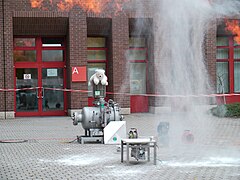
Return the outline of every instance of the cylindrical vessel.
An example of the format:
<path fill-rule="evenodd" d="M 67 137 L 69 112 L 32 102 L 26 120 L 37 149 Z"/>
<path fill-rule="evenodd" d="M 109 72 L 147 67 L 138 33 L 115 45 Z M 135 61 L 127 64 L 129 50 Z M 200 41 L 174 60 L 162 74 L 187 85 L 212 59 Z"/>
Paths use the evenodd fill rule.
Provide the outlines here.
<path fill-rule="evenodd" d="M 83 107 L 81 115 L 82 113 L 81 120 L 82 126 L 85 130 L 92 129 L 103 129 L 104 127 L 104 120 L 101 115 L 100 108 L 98 107 Z M 118 121 L 122 120 L 122 117 L 119 112 L 119 108 L 117 107 L 109 107 L 108 111 L 106 113 L 105 112 L 103 117 L 106 119 L 107 123 L 108 123 L 111 121 Z"/>
<path fill-rule="evenodd" d="M 82 110 L 82 126 L 85 130 L 90 129 L 101 129 L 102 127 L 102 123 L 100 117 L 101 116 L 100 112 L 100 108 L 98 107 L 84 107 Z"/>

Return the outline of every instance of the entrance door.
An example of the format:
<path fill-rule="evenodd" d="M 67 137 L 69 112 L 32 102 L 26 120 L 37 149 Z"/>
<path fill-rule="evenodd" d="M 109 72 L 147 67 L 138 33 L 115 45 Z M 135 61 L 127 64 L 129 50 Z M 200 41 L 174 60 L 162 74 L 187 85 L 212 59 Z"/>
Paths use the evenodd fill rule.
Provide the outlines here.
<path fill-rule="evenodd" d="M 66 93 L 62 90 L 66 87 L 65 76 L 66 78 L 65 59 L 64 54 L 65 46 L 62 45 L 62 39 L 60 38 L 55 39 L 51 38 L 46 39 L 44 38 L 14 38 L 14 42 L 15 46 L 20 41 L 29 41 L 29 39 L 34 40 L 33 46 L 27 47 L 14 47 L 15 73 L 16 77 L 15 88 L 17 89 L 15 99 L 15 108 L 16 116 L 51 116 L 66 115 Z M 26 43 L 28 45 L 30 44 Z"/>
<path fill-rule="evenodd" d="M 64 115 L 64 110 L 65 105 L 64 100 L 64 93 L 62 90 L 64 87 L 64 69 L 62 68 L 16 68 L 16 88 L 20 90 L 16 92 L 16 114 L 20 116 L 35 115 Z M 41 74 L 37 73 L 41 71 Z"/>
<path fill-rule="evenodd" d="M 64 72 L 63 68 L 43 68 L 42 71 L 42 92 L 41 90 L 42 98 L 42 108 L 43 112 L 59 111 L 63 111 L 64 109 L 64 92 L 60 90 L 64 88 L 64 84 L 63 77 Z"/>
<path fill-rule="evenodd" d="M 38 83 L 38 69 L 36 68 L 20 68 L 16 69 L 16 88 L 21 90 L 17 91 L 16 92 L 16 112 L 38 112 L 39 107 L 38 98 L 39 100 Z"/>

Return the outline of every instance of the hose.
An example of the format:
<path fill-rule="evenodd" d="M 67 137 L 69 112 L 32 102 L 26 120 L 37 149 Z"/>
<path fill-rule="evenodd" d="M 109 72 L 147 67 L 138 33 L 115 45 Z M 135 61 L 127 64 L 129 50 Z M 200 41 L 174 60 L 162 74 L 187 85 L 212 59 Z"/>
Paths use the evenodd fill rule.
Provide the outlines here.
<path fill-rule="evenodd" d="M 27 140 L 23 140 L 19 139 L 21 140 L 0 140 L 0 143 L 24 143 L 29 141 Z"/>

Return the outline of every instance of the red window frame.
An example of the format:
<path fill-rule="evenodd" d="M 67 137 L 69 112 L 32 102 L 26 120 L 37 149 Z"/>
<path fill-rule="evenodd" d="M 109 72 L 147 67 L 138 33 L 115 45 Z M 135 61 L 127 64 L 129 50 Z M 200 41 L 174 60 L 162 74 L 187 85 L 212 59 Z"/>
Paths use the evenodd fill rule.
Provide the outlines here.
<path fill-rule="evenodd" d="M 217 46 L 217 49 L 228 49 L 228 57 L 229 55 L 228 59 L 216 59 L 216 62 L 228 62 L 228 67 L 229 79 L 228 77 L 229 83 L 229 92 L 227 93 L 235 93 L 234 90 L 234 62 L 240 62 L 240 59 L 234 59 L 234 49 L 240 49 L 240 45 L 234 45 L 234 36 L 224 36 L 219 35 L 218 37 L 227 37 L 228 39 L 228 46 Z M 235 92 L 238 93 L 240 92 Z"/>
<path fill-rule="evenodd" d="M 104 60 L 87 60 L 88 65 L 89 64 L 94 63 L 101 63 L 105 64 L 105 73 L 107 76 L 108 72 L 108 62 L 107 64 L 108 60 L 108 48 L 106 46 L 106 41 L 107 41 L 106 37 L 102 37 L 100 38 L 105 38 L 105 47 L 89 47 L 88 46 L 87 51 L 96 50 L 104 50 L 106 54 L 106 59 Z M 93 101 L 94 101 L 94 97 L 88 96 L 88 105 L 90 106 L 94 106 Z M 88 36 L 91 38 L 93 37 Z M 106 97 L 107 99 L 109 98 L 107 97 Z M 97 36 L 96 38 L 98 38 Z"/>
<path fill-rule="evenodd" d="M 148 48 L 146 47 L 129 47 L 129 50 L 145 50 L 146 54 L 146 59 L 144 60 L 134 59 L 136 60 L 128 60 L 129 63 L 146 63 L 146 79 L 148 79 L 148 70 L 147 72 L 148 68 Z M 148 87 L 148 80 L 146 83 L 146 87 Z M 147 93 L 147 88 L 146 91 Z"/>
<path fill-rule="evenodd" d="M 33 36 L 14 36 L 14 38 L 35 38 L 35 46 L 33 47 L 24 46 L 22 47 L 15 46 L 15 42 L 13 48 L 15 50 L 35 50 L 36 52 L 36 62 L 14 62 L 14 76 L 16 77 L 16 69 L 19 68 L 37 68 L 38 70 L 38 86 L 42 88 L 42 81 L 39 79 L 42 79 L 42 71 L 41 73 L 42 68 L 63 68 L 64 77 L 63 78 L 64 87 L 66 87 L 67 82 L 66 81 L 66 41 L 65 37 L 46 37 L 49 38 L 60 38 L 64 39 L 63 44 L 64 45 L 60 47 L 54 46 L 50 46 L 46 47 L 42 46 L 42 38 L 46 38 L 45 37 Z M 50 111 L 44 112 L 42 109 L 42 100 L 39 100 L 39 111 L 37 112 L 17 112 L 16 109 L 16 92 L 14 95 L 14 102 L 15 106 L 14 109 L 16 113 L 16 116 L 41 116 L 39 115 L 47 116 L 51 116 L 66 115 L 67 113 L 67 99 L 66 92 L 64 92 L 64 106 L 63 110 L 59 111 Z M 46 61 L 46 62 L 42 61 L 42 51 L 45 50 L 63 50 L 63 61 L 54 61 L 50 62 Z M 39 96 L 41 96 L 42 90 L 38 89 Z M 14 86 L 16 89 L 16 79 L 15 77 L 14 80 Z"/>
<path fill-rule="evenodd" d="M 35 64 L 37 62 L 46 63 L 46 65 L 50 65 L 54 64 L 65 66 L 66 62 L 66 43 L 65 39 L 64 42 L 63 46 L 59 47 L 50 46 L 48 47 L 43 47 L 42 44 L 42 37 L 25 37 L 27 36 L 22 37 L 17 36 L 13 38 L 35 38 L 35 47 L 16 47 L 14 43 L 14 50 L 35 50 L 36 52 L 36 62 L 14 62 L 15 66 L 18 66 L 30 64 Z M 42 51 L 45 50 L 63 50 L 64 54 L 63 55 L 64 58 L 63 61 L 59 61 L 47 62 L 41 61 L 42 59 Z M 61 38 L 63 37 L 58 37 Z M 58 38 L 57 36 L 56 38 Z"/>
<path fill-rule="evenodd" d="M 148 98 L 147 96 L 143 96 L 140 94 L 132 94 L 130 98 L 130 105 L 131 113 L 135 113 L 146 112 L 150 111 L 148 109 L 149 107 L 148 102 Z M 148 83 L 147 78 L 148 80 L 148 48 L 146 46 L 146 39 L 144 36 L 145 42 L 145 47 L 129 47 L 129 50 L 145 50 L 146 54 L 146 59 L 144 60 L 134 59 L 136 60 L 128 60 L 129 63 L 145 63 L 146 65 L 146 93 L 147 91 Z M 137 38 L 143 38 L 141 37 L 134 37 Z"/>

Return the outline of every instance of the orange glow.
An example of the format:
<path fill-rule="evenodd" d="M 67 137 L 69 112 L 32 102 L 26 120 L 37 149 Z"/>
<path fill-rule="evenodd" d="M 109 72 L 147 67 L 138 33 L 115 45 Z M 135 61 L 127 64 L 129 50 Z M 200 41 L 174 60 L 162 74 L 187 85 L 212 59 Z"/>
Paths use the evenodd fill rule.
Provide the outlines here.
<path fill-rule="evenodd" d="M 239 21 L 237 20 L 226 20 L 225 25 L 226 23 L 226 30 L 230 32 L 235 35 L 236 35 L 234 38 L 235 42 L 238 44 L 240 44 L 240 30 Z"/>
<path fill-rule="evenodd" d="M 60 1 L 57 5 L 58 8 L 63 11 L 66 10 L 70 10 L 75 4 L 74 0 L 63 0 L 65 1 Z"/>
<path fill-rule="evenodd" d="M 79 1 L 78 4 L 79 6 L 88 11 L 91 11 L 95 13 L 101 13 L 103 11 L 103 7 L 110 1 L 108 0 L 106 0 L 102 2 L 98 0 L 88 0 L 85 2 L 84 3 Z"/>
<path fill-rule="evenodd" d="M 31 7 L 36 8 L 40 8 L 42 6 L 43 0 L 30 0 L 31 6 Z"/>
<path fill-rule="evenodd" d="M 121 11 L 122 11 L 123 5 L 124 3 L 130 1 L 128 0 L 59 0 L 59 2 L 55 4 L 59 10 L 63 11 L 67 11 L 71 9 L 75 6 L 78 6 L 88 12 L 90 11 L 95 13 L 98 14 L 104 11 L 106 7 L 110 7 L 114 10 L 115 14 Z M 49 1 L 52 6 L 53 6 L 53 0 L 30 0 L 30 1 L 32 8 L 37 8 L 46 9 L 43 4 L 44 1 Z"/>

